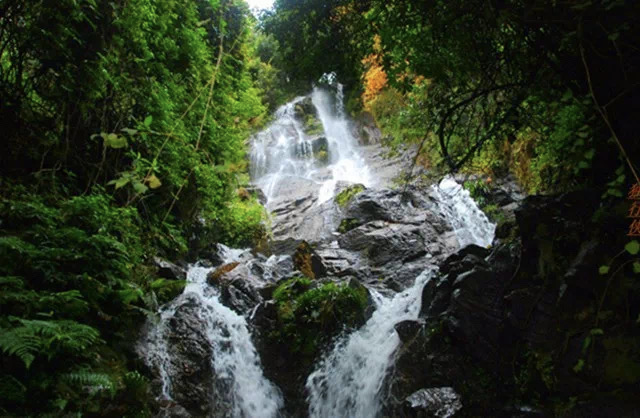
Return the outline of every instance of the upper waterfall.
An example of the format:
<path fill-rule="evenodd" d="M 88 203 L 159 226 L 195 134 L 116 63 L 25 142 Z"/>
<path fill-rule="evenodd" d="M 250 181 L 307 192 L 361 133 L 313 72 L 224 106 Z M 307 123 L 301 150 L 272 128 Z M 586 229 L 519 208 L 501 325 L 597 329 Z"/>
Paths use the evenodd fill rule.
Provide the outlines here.
<path fill-rule="evenodd" d="M 335 94 L 318 87 L 314 88 L 310 96 L 299 97 L 278 109 L 275 115 L 275 121 L 266 129 L 254 137 L 250 156 L 251 160 L 251 172 L 253 180 L 263 191 L 270 202 L 277 198 L 281 198 L 296 194 L 300 195 L 306 191 L 315 194 L 318 205 L 333 197 L 337 183 L 341 181 L 369 186 L 373 183 L 367 164 L 357 149 L 357 140 L 354 136 L 344 109 L 342 86 L 338 83 Z"/>

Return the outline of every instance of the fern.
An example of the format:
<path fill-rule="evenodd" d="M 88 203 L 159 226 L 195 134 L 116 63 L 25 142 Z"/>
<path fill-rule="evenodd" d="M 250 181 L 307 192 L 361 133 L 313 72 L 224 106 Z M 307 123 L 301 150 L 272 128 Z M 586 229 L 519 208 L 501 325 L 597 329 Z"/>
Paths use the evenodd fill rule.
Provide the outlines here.
<path fill-rule="evenodd" d="M 84 392 L 91 394 L 95 394 L 101 392 L 106 391 L 111 395 L 115 394 L 117 387 L 115 383 L 109 375 L 103 373 L 99 373 L 88 370 L 81 369 L 73 372 L 64 374 L 60 376 L 61 381 L 65 383 L 71 387 L 76 388 Z"/>
<path fill-rule="evenodd" d="M 0 350 L 6 354 L 16 356 L 22 361 L 28 370 L 37 355 L 46 355 L 49 359 L 62 352 L 67 352 L 75 354 L 82 353 L 86 348 L 99 341 L 99 332 L 92 327 L 68 320 L 61 320 L 57 321 L 14 319 L 20 325 L 14 328 L 0 329 Z"/>

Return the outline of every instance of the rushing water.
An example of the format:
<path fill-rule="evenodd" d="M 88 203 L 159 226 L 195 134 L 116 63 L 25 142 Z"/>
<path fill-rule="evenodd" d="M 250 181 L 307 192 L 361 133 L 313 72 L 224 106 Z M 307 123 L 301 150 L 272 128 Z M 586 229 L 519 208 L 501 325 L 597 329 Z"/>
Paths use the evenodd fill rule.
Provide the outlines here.
<path fill-rule="evenodd" d="M 417 319 L 421 304 L 421 295 L 423 287 L 435 271 L 435 267 L 425 271 L 417 277 L 413 286 L 389 299 L 376 293 L 377 309 L 367 323 L 361 328 L 337 343 L 333 350 L 320 362 L 316 369 L 309 377 L 306 384 L 309 394 L 309 416 L 316 418 L 330 418 L 339 416 L 365 418 L 378 416 L 383 394 L 383 387 L 388 370 L 393 364 L 397 347 L 400 341 L 394 327 L 401 321 Z M 468 193 L 452 180 L 446 179 L 432 191 L 438 199 L 439 205 L 453 226 L 460 245 L 475 244 L 485 246 L 492 242 L 495 227 L 478 208 Z"/>
<path fill-rule="evenodd" d="M 213 269 L 193 265 L 188 272 L 188 283 L 182 295 L 163 308 L 158 322 L 148 335 L 146 343 L 147 363 L 158 370 L 162 381 L 162 399 L 172 400 L 172 390 L 170 353 L 168 342 L 169 323 L 179 307 L 189 299 L 197 298 L 197 309 L 198 325 L 204 327 L 205 334 L 212 351 L 211 365 L 217 380 L 226 382 L 230 393 L 219 395 L 230 399 L 233 406 L 232 417 L 269 418 L 276 417 L 283 403 L 279 390 L 263 376 L 259 358 L 252 342 L 245 318 L 239 315 L 221 303 L 217 291 L 206 283 L 207 274 Z M 236 261 L 243 251 L 226 249 L 226 262 Z"/>
<path fill-rule="evenodd" d="M 313 417 L 330 418 L 343 416 L 354 417 L 376 417 L 382 387 L 394 353 L 400 341 L 394 326 L 403 320 L 416 319 L 420 308 L 420 298 L 423 286 L 432 275 L 433 271 L 424 271 L 416 280 L 412 287 L 387 299 L 376 293 L 377 309 L 367 323 L 360 329 L 338 343 L 331 353 L 322 360 L 317 368 L 309 377 L 306 384 L 309 394 L 309 414 Z"/>
<path fill-rule="evenodd" d="M 251 157 L 252 177 L 254 181 L 263 191 L 269 200 L 280 197 L 283 188 L 302 185 L 311 189 L 318 195 L 318 204 L 326 201 L 333 197 L 337 181 L 345 181 L 351 183 L 359 183 L 369 186 L 373 183 L 365 161 L 357 150 L 357 141 L 351 132 L 348 119 L 345 115 L 343 101 L 342 86 L 337 84 L 338 93 L 335 97 L 326 90 L 315 88 L 310 97 L 324 131 L 323 135 L 306 135 L 300 121 L 295 116 L 295 109 L 306 97 L 300 97 L 280 108 L 276 113 L 276 119 L 268 128 L 256 135 L 252 143 Z M 313 142 L 325 137 L 329 148 L 328 161 L 321 161 L 313 156 Z"/>
<path fill-rule="evenodd" d="M 492 243 L 496 226 L 490 222 L 484 213 L 480 210 L 471 197 L 469 191 L 465 190 L 461 185 L 450 178 L 444 178 L 438 186 L 434 186 L 432 189 L 447 219 L 454 229 L 460 248 L 464 247 L 470 244 L 475 244 L 483 247 L 487 247 Z"/>

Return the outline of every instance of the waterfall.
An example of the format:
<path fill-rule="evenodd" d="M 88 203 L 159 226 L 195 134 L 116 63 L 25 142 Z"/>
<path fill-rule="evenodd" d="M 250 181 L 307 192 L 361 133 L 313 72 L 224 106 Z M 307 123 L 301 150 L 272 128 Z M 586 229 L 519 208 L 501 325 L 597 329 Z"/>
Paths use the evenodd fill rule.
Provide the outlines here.
<path fill-rule="evenodd" d="M 418 318 L 422 288 L 433 274 L 433 270 L 428 270 L 419 275 L 412 287 L 387 299 L 376 293 L 377 308 L 368 322 L 360 329 L 338 343 L 334 349 L 322 360 L 317 368 L 309 377 L 306 384 L 309 394 L 309 413 L 311 417 L 324 418 L 332 418 L 341 416 L 354 417 L 376 417 L 380 402 L 381 390 L 388 370 L 392 363 L 394 353 L 400 342 L 394 327 L 398 322 Z"/>
<path fill-rule="evenodd" d="M 251 163 L 251 174 L 254 181 L 264 192 L 269 201 L 283 196 L 283 189 L 295 188 L 295 193 L 298 197 L 305 192 L 312 192 L 318 199 L 318 205 L 334 197 L 336 184 L 340 181 L 360 183 L 370 187 L 372 180 L 368 168 L 364 160 L 357 151 L 358 144 L 351 131 L 344 109 L 342 86 L 337 84 L 338 95 L 333 95 L 321 88 L 314 88 L 310 96 L 299 97 L 277 110 L 274 121 L 268 128 L 254 136 L 250 155 Z M 310 100 L 322 128 L 322 133 L 306 134 L 303 123 L 296 114 L 296 107 Z M 326 140 L 327 161 L 317 158 L 314 152 Z"/>
<path fill-rule="evenodd" d="M 368 187 L 375 186 L 374 177 L 361 154 L 344 109 L 344 93 L 340 84 L 336 84 L 336 94 L 316 87 L 309 96 L 299 97 L 279 109 L 272 124 L 252 138 L 251 173 L 254 182 L 267 196 L 269 209 L 289 216 L 287 211 L 314 208 L 319 211 L 303 212 L 300 232 L 303 239 L 313 239 L 313 216 L 326 216 L 324 203 L 333 197 L 339 182 L 360 183 Z M 160 378 L 160 400 L 178 404 L 184 403 L 184 392 L 178 385 L 182 364 L 174 346 L 182 336 L 175 337 L 174 321 L 185 320 L 183 309 L 188 308 L 189 329 L 197 328 L 197 349 L 210 355 L 209 369 L 213 382 L 205 395 L 221 400 L 222 406 L 215 416 L 252 417 L 277 417 L 282 413 L 284 401 L 278 388 L 265 378 L 245 318 L 222 304 L 219 291 L 207 283 L 207 276 L 213 269 L 195 265 L 188 270 L 187 285 L 182 295 L 163 307 L 145 339 L 143 351 L 148 365 Z M 394 328 L 400 321 L 418 319 L 423 286 L 436 274 L 436 267 L 427 261 L 420 268 L 428 267 L 415 280 L 412 286 L 392 296 L 385 296 L 370 288 L 376 309 L 370 319 L 359 329 L 340 338 L 331 350 L 320 359 L 306 381 L 310 416 L 326 418 L 341 417 L 375 417 L 379 415 L 385 393 L 385 383 L 389 370 L 393 366 L 400 340 Z M 451 225 L 460 247 L 470 244 L 485 246 L 491 244 L 495 228 L 463 188 L 451 178 L 446 178 L 428 191 L 436 202 L 438 210 Z M 262 279 L 275 282 L 277 278 L 274 272 L 280 264 L 292 263 L 289 256 L 277 255 L 257 261 L 244 250 L 232 250 L 222 246 L 221 254 L 226 263 L 241 261 L 251 268 L 257 262 Z M 309 116 L 312 122 L 322 129 L 309 129 Z M 336 230 L 326 227 L 330 222 L 320 225 L 330 233 Z M 318 148 L 322 150 L 324 158 L 319 158 Z"/>
<path fill-rule="evenodd" d="M 309 415 L 314 418 L 330 418 L 340 416 L 359 418 L 368 418 L 378 416 L 382 400 L 385 378 L 395 359 L 395 354 L 400 342 L 394 327 L 401 321 L 417 319 L 421 304 L 421 295 L 423 287 L 435 273 L 435 267 L 426 270 L 417 277 L 412 287 L 390 298 L 386 298 L 376 293 L 377 309 L 367 323 L 360 329 L 338 342 L 330 353 L 322 359 L 307 380 L 306 385 L 309 395 Z M 452 224 L 461 247 L 470 244 L 485 246 L 492 242 L 496 225 L 491 224 L 467 192 L 451 179 L 444 179 L 438 187 L 433 187 L 432 191 L 445 215 Z"/>
<path fill-rule="evenodd" d="M 431 188 L 448 221 L 453 226 L 460 248 L 464 247 L 470 244 L 475 244 L 483 247 L 487 247 L 492 243 L 496 226 L 490 222 L 484 213 L 480 210 L 471 197 L 469 192 L 458 183 L 451 178 L 447 177 L 441 181 L 439 185 Z"/>
<path fill-rule="evenodd" d="M 232 417 L 252 418 L 256 417 L 267 418 L 276 417 L 283 404 L 279 390 L 263 376 L 259 358 L 252 342 L 245 318 L 239 315 L 221 303 L 216 289 L 208 285 L 206 280 L 207 276 L 213 269 L 193 265 L 189 270 L 187 278 L 188 283 L 182 295 L 161 310 L 159 320 L 149 333 L 145 345 L 146 360 L 149 366 L 158 370 L 162 381 L 161 399 L 172 400 L 172 389 L 171 356 L 169 344 L 169 323 L 181 305 L 195 299 L 198 319 L 198 323 L 190 325 L 202 327 L 212 352 L 211 359 L 211 367 L 216 380 L 223 383 L 229 393 L 216 393 L 215 396 L 225 397 L 232 406 Z M 226 249 L 227 262 L 236 261 L 243 251 Z"/>

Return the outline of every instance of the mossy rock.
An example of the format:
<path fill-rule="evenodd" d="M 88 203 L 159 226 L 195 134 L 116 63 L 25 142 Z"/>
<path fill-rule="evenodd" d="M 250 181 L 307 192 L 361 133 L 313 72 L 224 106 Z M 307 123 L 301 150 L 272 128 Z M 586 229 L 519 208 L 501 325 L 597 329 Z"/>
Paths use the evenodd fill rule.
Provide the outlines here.
<path fill-rule="evenodd" d="M 365 186 L 361 184 L 356 184 L 347 187 L 335 196 L 334 200 L 339 206 L 343 208 L 347 206 L 355 196 L 365 190 Z"/>
<path fill-rule="evenodd" d="M 324 133 L 324 128 L 320 120 L 313 115 L 308 114 L 305 117 L 303 125 L 304 132 L 308 135 L 312 136 L 315 135 L 320 135 Z"/>
<path fill-rule="evenodd" d="M 342 234 L 346 233 L 356 228 L 361 225 L 361 223 L 358 219 L 352 218 L 345 218 L 347 219 L 342 219 L 337 231 Z"/>
<path fill-rule="evenodd" d="M 293 256 L 294 265 L 299 271 L 307 277 L 314 279 L 324 277 L 326 274 L 326 268 L 321 259 L 306 241 L 302 241 L 298 246 Z"/>
<path fill-rule="evenodd" d="M 363 287 L 356 287 L 330 282 L 320 285 L 306 277 L 301 277 L 288 280 L 278 286 L 272 295 L 277 307 L 277 329 L 272 332 L 270 337 L 280 343 L 285 345 L 290 352 L 300 354 L 310 363 L 319 353 L 321 347 L 335 337 L 346 327 L 356 327 L 364 323 L 368 299 L 367 290 Z"/>
<path fill-rule="evenodd" d="M 318 151 L 320 152 L 314 153 L 314 158 L 319 162 L 323 164 L 327 164 L 329 161 L 329 153 L 326 151 Z"/>

